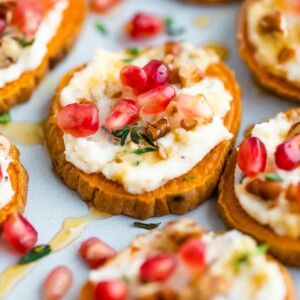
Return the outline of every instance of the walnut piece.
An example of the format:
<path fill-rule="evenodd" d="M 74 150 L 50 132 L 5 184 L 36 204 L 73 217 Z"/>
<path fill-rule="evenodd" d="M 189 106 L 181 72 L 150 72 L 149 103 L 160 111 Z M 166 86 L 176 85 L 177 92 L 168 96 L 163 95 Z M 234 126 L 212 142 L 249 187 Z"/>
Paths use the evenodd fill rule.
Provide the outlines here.
<path fill-rule="evenodd" d="M 158 144 L 158 149 L 157 153 L 159 158 L 163 160 L 169 159 L 167 158 L 169 157 L 168 154 L 167 149 L 160 144 L 159 142 Z"/>
<path fill-rule="evenodd" d="M 118 98 L 122 96 L 122 88 L 120 84 L 108 81 L 105 86 L 105 95 L 109 98 Z"/>
<path fill-rule="evenodd" d="M 193 65 L 189 64 L 183 64 L 179 67 L 179 71 L 178 71 L 180 82 L 182 87 L 189 87 L 193 85 L 198 82 L 199 82 L 205 78 L 205 75 L 200 69 Z"/>
<path fill-rule="evenodd" d="M 281 193 L 282 189 L 281 185 L 277 182 L 269 181 L 264 181 L 260 179 L 254 179 L 246 185 L 246 191 L 249 193 L 259 197 L 263 199 L 264 200 L 276 200 L 280 193 Z"/>
<path fill-rule="evenodd" d="M 182 50 L 182 49 L 181 45 L 177 42 L 174 41 L 170 41 L 165 43 L 165 55 L 171 54 L 171 55 L 175 56 L 179 56 L 181 54 Z"/>
<path fill-rule="evenodd" d="M 188 131 L 191 130 L 197 126 L 198 122 L 196 120 L 186 119 L 182 119 L 180 123 L 180 126 L 184 129 Z"/>
<path fill-rule="evenodd" d="M 145 129 L 144 127 L 145 133 L 152 141 L 155 141 L 160 138 L 164 136 L 168 133 L 170 132 L 171 128 L 169 122 L 167 118 L 163 118 L 161 119 L 156 121 L 150 124 L 146 125 Z"/>
<path fill-rule="evenodd" d="M 281 12 L 278 11 L 267 15 L 261 19 L 260 24 L 260 28 L 261 28 L 263 32 L 270 33 L 284 33 L 286 29 L 284 18 Z"/>
<path fill-rule="evenodd" d="M 294 57 L 295 57 L 296 52 L 295 49 L 287 46 L 283 48 L 280 52 L 278 56 L 278 61 L 281 65 L 282 64 L 290 60 Z"/>
<path fill-rule="evenodd" d="M 2 37 L 0 40 L 0 69 L 9 67 L 12 64 L 17 62 L 19 58 L 21 51 L 21 49 L 19 43 L 15 40 L 11 38 L 7 37 Z"/>
<path fill-rule="evenodd" d="M 290 127 L 287 137 L 288 138 L 290 138 L 294 136 L 295 135 L 300 133 L 300 122 L 298 122 L 294 124 Z"/>

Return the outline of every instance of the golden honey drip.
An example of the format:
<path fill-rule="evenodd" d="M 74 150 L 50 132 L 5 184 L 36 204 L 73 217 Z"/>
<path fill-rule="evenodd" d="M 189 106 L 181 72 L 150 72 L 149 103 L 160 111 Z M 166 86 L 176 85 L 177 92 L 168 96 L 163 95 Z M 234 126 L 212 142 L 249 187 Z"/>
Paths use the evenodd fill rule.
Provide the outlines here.
<path fill-rule="evenodd" d="M 204 44 L 202 47 L 205 49 L 213 50 L 219 57 L 222 61 L 226 61 L 227 60 L 229 56 L 229 52 L 227 47 L 224 45 L 220 43 L 206 43 L 208 44 Z"/>
<path fill-rule="evenodd" d="M 209 23 L 209 17 L 205 16 L 198 16 L 200 17 L 196 17 L 193 21 L 194 26 L 198 28 L 202 28 L 206 27 Z"/>
<path fill-rule="evenodd" d="M 22 146 L 30 146 L 38 144 L 43 144 L 44 139 L 43 128 L 43 124 L 42 122 L 38 123 L 30 122 L 22 122 L 12 121 L 12 122 L 5 124 L 0 124 L 0 132 L 1 132 L 12 140 L 12 142 Z"/>
<path fill-rule="evenodd" d="M 84 216 L 67 218 L 63 221 L 60 231 L 57 233 L 49 243 L 51 247 L 53 252 L 59 251 L 73 242 L 80 236 L 86 227 L 89 223 L 96 220 L 105 219 L 110 217 L 110 215 L 106 213 L 102 213 L 91 207 L 88 214 Z M 27 275 L 28 275 L 39 262 L 38 261 L 23 265 L 13 265 L 9 267 L 0 274 L 0 299 L 2 299 Z"/>

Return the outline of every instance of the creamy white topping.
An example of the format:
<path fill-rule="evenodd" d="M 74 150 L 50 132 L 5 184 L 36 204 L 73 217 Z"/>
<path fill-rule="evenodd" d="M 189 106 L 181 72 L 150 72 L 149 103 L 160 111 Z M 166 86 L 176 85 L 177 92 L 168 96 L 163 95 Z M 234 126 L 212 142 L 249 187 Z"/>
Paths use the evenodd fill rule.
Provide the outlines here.
<path fill-rule="evenodd" d="M 0 135 L 0 166 L 2 173 L 2 180 L 0 180 L 0 209 L 6 205 L 10 202 L 15 192 L 13 190 L 9 174 L 8 173 L 8 168 L 11 161 L 11 158 L 9 154 L 11 145 L 10 143 L 4 136 Z"/>
<path fill-rule="evenodd" d="M 126 56 L 125 52 L 112 53 L 98 49 L 91 63 L 84 69 L 76 74 L 61 94 L 61 102 L 63 106 L 76 102 L 77 98 L 83 97 L 95 102 L 99 109 L 101 128 L 96 134 L 87 138 L 76 138 L 69 134 L 64 134 L 65 151 L 66 159 L 86 173 L 102 172 L 106 178 L 120 182 L 129 193 L 138 194 L 155 190 L 170 180 L 180 176 L 192 169 L 208 153 L 219 143 L 232 137 L 223 123 L 222 119 L 230 108 L 232 97 L 226 90 L 221 80 L 212 77 L 208 77 L 188 88 L 181 89 L 179 85 L 174 85 L 175 91 L 191 95 L 203 94 L 213 110 L 214 116 L 212 123 L 204 125 L 198 124 L 194 130 L 187 131 L 179 127 L 157 141 L 168 150 L 169 158 L 165 160 L 159 159 L 156 152 L 147 153 L 142 155 L 133 154 L 134 145 L 122 147 L 109 135 L 104 127 L 105 119 L 116 100 L 109 99 L 105 94 L 104 90 L 106 81 L 118 82 L 120 69 L 126 64 L 120 60 Z M 183 57 L 204 70 L 211 64 L 217 61 L 216 56 L 201 49 L 195 49 L 188 44 L 184 44 Z M 157 47 L 150 50 L 146 50 L 130 63 L 142 67 L 152 59 L 164 59 L 164 47 Z M 122 162 L 115 162 L 115 156 L 121 157 Z"/>
<path fill-rule="evenodd" d="M 299 14 L 294 13 L 283 10 L 275 2 L 275 0 L 260 0 L 253 3 L 250 7 L 247 16 L 247 20 L 248 36 L 250 41 L 255 47 L 255 57 L 259 63 L 267 67 L 269 71 L 279 76 L 286 78 L 290 81 L 300 83 L 300 41 L 299 37 L 300 31 L 300 19 Z M 269 34 L 262 34 L 259 27 L 260 22 L 262 18 L 278 10 L 282 11 L 284 18 L 284 27 L 287 29 L 286 34 L 281 36 Z M 278 56 L 280 52 L 285 46 L 292 47 L 296 50 L 295 56 L 286 62 L 280 64 L 278 61 Z"/>
<path fill-rule="evenodd" d="M 21 53 L 19 58 L 17 62 L 13 64 L 6 68 L 0 69 L 0 88 L 4 86 L 8 83 L 17 79 L 24 73 L 36 69 L 40 64 L 44 58 L 47 52 L 47 45 L 55 35 L 61 23 L 63 16 L 64 11 L 68 5 L 68 0 L 59 0 L 55 5 L 53 9 L 45 16 L 39 28 L 36 33 L 34 38 L 35 40 L 32 46 L 28 46 L 21 49 Z"/>
<path fill-rule="evenodd" d="M 243 209 L 253 218 L 262 224 L 270 226 L 278 235 L 300 238 L 300 212 L 291 211 L 291 207 L 289 203 L 285 198 L 285 194 L 283 191 L 280 195 L 276 205 L 272 205 L 269 201 L 263 201 L 258 197 L 247 192 L 245 188 L 250 179 L 246 177 L 241 183 L 241 171 L 237 168 L 235 175 L 235 192 Z M 288 187 L 291 184 L 298 184 L 300 180 L 300 167 L 290 171 L 285 171 L 277 168 L 274 161 L 274 154 L 277 147 L 280 144 L 286 139 L 288 132 L 291 126 L 295 121 L 288 120 L 284 114 L 280 113 L 274 118 L 266 122 L 256 125 L 252 131 L 252 135 L 262 140 L 266 146 L 268 158 L 267 163 L 266 172 L 275 173 L 279 175 L 283 180 L 281 184 L 284 189 Z M 263 179 L 263 175 L 259 176 Z"/>
<path fill-rule="evenodd" d="M 206 245 L 206 264 L 209 268 L 210 274 L 224 278 L 230 282 L 230 289 L 224 294 L 217 294 L 210 300 L 263 300 L 267 299 L 278 300 L 284 300 L 286 295 L 286 288 L 284 279 L 278 267 L 275 263 L 268 261 L 265 255 L 256 254 L 257 245 L 254 239 L 234 230 L 221 235 L 217 235 L 211 232 L 202 236 L 201 239 Z M 124 278 L 128 279 L 132 299 L 138 290 L 139 282 L 139 269 L 143 262 L 150 256 L 157 254 L 157 250 L 153 250 L 156 239 L 159 238 L 159 234 L 154 232 L 145 237 L 145 241 L 140 239 L 140 243 L 143 247 L 134 254 L 134 252 L 124 252 L 105 266 L 96 270 L 91 272 L 89 279 L 94 282 Z M 191 273 L 180 263 L 177 270 L 164 284 L 164 287 L 169 287 L 178 292 L 183 291 L 187 285 L 191 277 Z M 250 254 L 248 261 L 236 268 L 236 259 L 245 253 Z M 155 285 L 151 284 L 143 289 L 155 289 Z M 181 298 L 179 299 L 184 299 L 184 292 Z"/>

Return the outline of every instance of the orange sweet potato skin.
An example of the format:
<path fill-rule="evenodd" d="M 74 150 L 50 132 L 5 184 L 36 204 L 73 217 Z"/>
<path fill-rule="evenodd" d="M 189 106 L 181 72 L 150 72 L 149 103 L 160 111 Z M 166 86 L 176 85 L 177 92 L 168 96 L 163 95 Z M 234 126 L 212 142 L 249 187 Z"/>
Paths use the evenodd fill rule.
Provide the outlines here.
<path fill-rule="evenodd" d="M 234 192 L 234 172 L 236 165 L 237 151 L 233 150 L 226 163 L 226 167 L 219 184 L 218 211 L 225 223 L 230 228 L 235 228 L 243 232 L 252 236 L 260 242 L 269 244 L 270 252 L 281 261 L 288 264 L 300 267 L 300 240 L 278 235 L 270 228 L 261 224 L 248 215 L 241 206 Z M 288 117 L 293 111 L 300 115 L 300 109 L 294 109 L 286 113 Z"/>
<path fill-rule="evenodd" d="M 23 212 L 26 204 L 27 195 L 28 181 L 28 175 L 26 171 L 22 165 L 19 160 L 19 151 L 15 146 L 11 144 L 10 153 L 11 159 L 12 157 L 12 161 L 9 165 L 8 170 L 13 189 L 15 193 L 11 201 L 7 205 L 0 209 L 0 232 L 1 230 L 2 224 L 6 218 L 12 211 L 17 210 L 21 213 Z"/>
<path fill-rule="evenodd" d="M 43 78 L 48 72 L 52 68 L 64 58 L 71 50 L 78 36 L 86 15 L 86 5 L 84 0 L 69 0 L 69 5 L 64 12 L 63 19 L 59 28 L 58 29 L 56 34 L 49 43 L 47 53 L 40 65 L 35 70 L 24 73 L 18 79 L 7 84 L 2 88 L 0 88 L 0 113 L 8 111 L 11 107 L 28 100 L 36 87 Z"/>
<path fill-rule="evenodd" d="M 45 126 L 45 135 L 54 170 L 67 186 L 77 191 L 83 200 L 89 202 L 93 202 L 97 209 L 116 215 L 123 214 L 137 218 L 142 219 L 174 213 L 175 214 L 183 214 L 196 207 L 210 196 L 217 184 L 226 159 L 233 145 L 239 126 L 241 111 L 240 90 L 235 80 L 233 73 L 221 62 L 210 67 L 207 71 L 208 75 L 219 77 L 224 83 L 226 87 L 233 96 L 233 100 L 231 104 L 231 108 L 225 118 L 225 124 L 234 137 L 232 140 L 222 142 L 209 153 L 205 157 L 202 161 L 195 166 L 192 170 L 180 177 L 170 181 L 162 187 L 151 192 L 138 195 L 132 195 L 125 191 L 122 185 L 107 179 L 100 173 L 94 174 L 86 174 L 65 159 L 64 149 L 63 134 L 56 124 L 56 116 L 60 108 L 59 101 L 60 91 L 67 85 L 75 71 L 81 69 L 81 67 L 68 73 L 62 80 L 53 99 L 50 109 L 50 114 Z M 182 179 L 186 176 L 195 176 L 195 179 L 188 181 Z"/>
<path fill-rule="evenodd" d="M 249 68 L 261 86 L 285 98 L 295 101 L 300 101 L 300 89 L 299 84 L 294 83 L 288 81 L 283 78 L 278 77 L 268 72 L 266 68 L 262 65 L 258 63 L 254 56 L 256 52 L 255 48 L 250 42 L 248 38 L 247 29 L 247 13 L 248 9 L 254 2 L 259 0 L 246 0 L 243 4 L 239 14 L 238 23 L 238 31 L 237 35 L 238 45 L 239 52 L 242 58 Z"/>

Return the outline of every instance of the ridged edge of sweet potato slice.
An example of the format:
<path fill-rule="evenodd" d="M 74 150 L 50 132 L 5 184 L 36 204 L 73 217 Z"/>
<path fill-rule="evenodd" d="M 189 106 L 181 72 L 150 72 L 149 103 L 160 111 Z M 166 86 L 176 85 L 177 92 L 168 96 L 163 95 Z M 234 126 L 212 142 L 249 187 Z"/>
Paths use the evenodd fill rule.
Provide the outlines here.
<path fill-rule="evenodd" d="M 74 73 L 84 67 L 77 68 L 68 73 L 62 80 L 53 99 L 50 109 L 50 114 L 45 126 L 45 135 L 54 170 L 67 186 L 77 191 L 83 200 L 88 202 L 92 201 L 98 210 L 116 215 L 123 214 L 137 218 L 142 219 L 174 213 L 175 214 L 183 214 L 196 207 L 210 196 L 218 182 L 226 159 L 232 148 L 239 126 L 241 111 L 240 90 L 235 80 L 234 75 L 222 62 L 209 66 L 207 73 L 209 75 L 219 77 L 224 83 L 227 89 L 233 96 L 230 109 L 225 118 L 225 124 L 234 137 L 228 141 L 224 141 L 218 145 L 199 163 L 189 172 L 169 182 L 155 191 L 138 195 L 132 195 L 125 191 L 122 185 L 107 179 L 100 173 L 92 174 L 86 174 L 65 159 L 63 136 L 62 132 L 56 124 L 56 116 L 60 108 L 59 101 L 61 90 L 68 84 Z M 183 177 L 197 175 L 197 178 L 184 182 Z"/>
<path fill-rule="evenodd" d="M 261 224 L 255 220 L 244 211 L 237 198 L 234 191 L 234 173 L 236 165 L 237 151 L 234 149 L 227 161 L 225 169 L 219 184 L 218 211 L 225 223 L 230 228 L 235 228 L 243 232 L 252 236 L 257 240 L 268 244 L 270 248 L 270 252 L 281 261 L 288 264 L 300 267 L 300 239 L 294 239 L 290 237 L 279 236 L 269 227 Z M 288 117 L 293 113 L 297 112 L 300 116 L 300 109 L 295 109 L 287 112 L 286 114 Z"/>
<path fill-rule="evenodd" d="M 9 174 L 13 189 L 15 193 L 11 201 L 7 205 L 0 209 L 0 229 L 1 231 L 2 224 L 8 215 L 17 209 L 21 214 L 24 211 L 26 203 L 27 197 L 28 179 L 28 175 L 25 169 L 22 165 L 19 160 L 19 151 L 11 142 L 10 147 L 10 155 L 12 159 L 8 167 L 8 174 Z"/>
<path fill-rule="evenodd" d="M 6 84 L 3 88 L 0 88 L 0 113 L 8 111 L 11 107 L 28 100 L 36 87 L 43 78 L 48 72 L 52 68 L 66 56 L 71 50 L 78 36 L 86 15 L 86 5 L 84 0 L 70 0 L 69 5 L 64 12 L 62 21 L 58 29 L 56 34 L 48 44 L 48 48 L 47 53 L 38 67 L 34 70 L 22 74 L 18 79 Z"/>
<path fill-rule="evenodd" d="M 248 38 L 247 27 L 247 13 L 248 9 L 256 0 L 246 0 L 243 4 L 239 13 L 238 22 L 238 29 L 237 36 L 239 53 L 242 58 L 259 83 L 265 88 L 272 92 L 289 99 L 293 101 L 300 101 L 300 87 L 288 81 L 283 78 L 278 77 L 268 72 L 266 68 L 257 61 L 254 56 L 256 52 L 255 47 L 251 43 Z"/>

